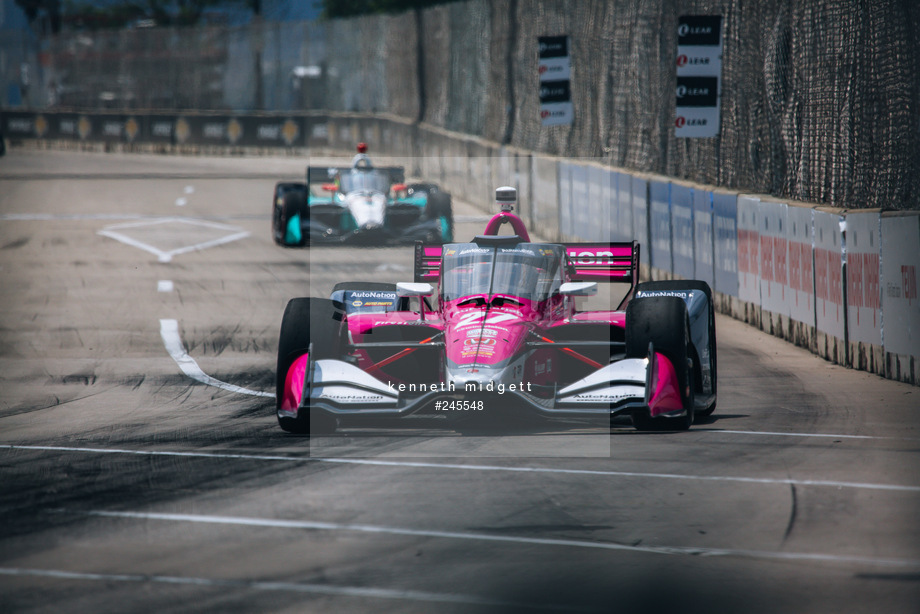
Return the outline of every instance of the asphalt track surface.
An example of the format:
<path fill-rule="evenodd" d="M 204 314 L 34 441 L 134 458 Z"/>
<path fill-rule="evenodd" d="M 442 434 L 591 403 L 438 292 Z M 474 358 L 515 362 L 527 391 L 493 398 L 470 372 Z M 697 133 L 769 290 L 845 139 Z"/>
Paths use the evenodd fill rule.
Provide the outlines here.
<path fill-rule="evenodd" d="M 433 422 L 353 428 L 325 443 L 283 433 L 273 417 L 273 383 L 280 318 L 288 298 L 325 294 L 337 280 L 411 280 L 411 248 L 282 250 L 270 241 L 268 209 L 274 181 L 301 177 L 304 159 L 199 158 L 11 150 L 0 165 L 0 612 L 511 612 L 544 611 L 659 612 L 920 612 L 920 390 L 841 368 L 729 319 L 718 318 L 720 399 L 716 414 L 684 433 L 636 433 L 626 421 L 607 435 L 576 428 L 497 437 L 461 436 Z M 456 201 L 460 237 L 482 231 L 486 213 Z"/>

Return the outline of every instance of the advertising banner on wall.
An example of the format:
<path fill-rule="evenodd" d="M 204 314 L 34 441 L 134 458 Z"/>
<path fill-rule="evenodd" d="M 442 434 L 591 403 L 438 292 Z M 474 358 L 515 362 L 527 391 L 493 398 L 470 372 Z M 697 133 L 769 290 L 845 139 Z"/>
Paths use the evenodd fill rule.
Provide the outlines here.
<path fill-rule="evenodd" d="M 586 203 L 587 217 L 585 233 L 585 238 L 591 241 L 610 241 L 611 218 L 614 214 L 613 208 L 614 202 L 610 195 L 610 176 L 612 171 L 594 165 L 587 167 L 588 182 L 588 195 Z"/>
<path fill-rule="evenodd" d="M 841 214 L 816 209 L 814 216 L 814 260 L 816 315 L 816 326 L 819 331 L 843 340 L 845 336 L 845 315 L 843 307 L 843 283 L 842 278 L 843 256 L 843 240 L 842 229 L 845 219 Z"/>
<path fill-rule="evenodd" d="M 906 357 L 913 357 L 914 361 L 906 360 L 903 366 L 894 363 L 889 365 L 893 376 L 904 380 L 910 364 L 920 359 L 920 299 L 918 289 L 920 278 L 920 216 L 916 213 L 886 213 L 881 216 L 882 252 L 882 279 L 881 298 L 884 317 L 884 334 L 883 343 L 885 352 Z"/>
<path fill-rule="evenodd" d="M 688 279 L 694 279 L 694 270 L 693 213 L 693 190 L 688 186 L 672 183 L 671 190 L 672 259 L 673 263 L 672 271 L 681 278 Z"/>
<path fill-rule="evenodd" d="M 737 196 L 731 193 L 715 191 L 712 195 L 713 238 L 714 270 L 715 282 L 714 289 L 718 292 L 735 297 L 739 297 L 739 281 L 738 258 L 739 252 L 737 214 Z"/>
<path fill-rule="evenodd" d="M 137 115 L 110 113 L 86 114 L 66 113 L 4 112 L 5 133 L 12 138 L 28 138 L 116 143 L 157 143 L 164 144 L 263 147 L 296 147 L 305 145 L 307 119 L 302 117 L 258 116 L 235 116 L 191 113 L 180 115 L 161 114 Z"/>
<path fill-rule="evenodd" d="M 882 341 L 881 332 L 880 243 L 880 212 L 848 212 L 846 218 L 847 282 L 847 316 L 848 338 L 850 342 L 858 342 L 881 346 Z"/>
<path fill-rule="evenodd" d="M 590 217 L 588 206 L 588 168 L 579 164 L 572 164 L 571 169 L 571 190 L 572 198 L 570 211 L 573 218 L 571 234 L 579 239 L 587 240 L 587 233 L 594 222 Z"/>
<path fill-rule="evenodd" d="M 787 299 L 790 316 L 793 320 L 814 326 L 814 314 L 813 227 L 813 218 L 814 212 L 812 208 L 789 206 L 787 213 L 788 275 L 790 295 Z"/>
<path fill-rule="evenodd" d="M 559 174 L 558 170 L 559 164 L 554 160 L 546 158 L 534 157 L 534 163 L 532 169 L 532 176 L 533 188 L 531 216 L 532 222 L 535 228 L 552 229 L 550 233 L 559 228 Z"/>
<path fill-rule="evenodd" d="M 574 116 L 571 92 L 570 40 L 568 36 L 540 36 L 538 40 L 538 63 L 540 107 L 541 121 L 544 126 L 571 124 Z"/>
<path fill-rule="evenodd" d="M 612 186 L 614 181 L 616 186 L 617 210 L 617 216 L 615 222 L 615 229 L 613 236 L 620 241 L 630 241 L 637 237 L 634 236 L 633 226 L 632 193 L 632 180 L 631 176 L 625 173 L 616 172 L 612 174 Z"/>
<path fill-rule="evenodd" d="M 760 279 L 761 283 L 760 292 L 762 308 L 775 314 L 788 315 L 786 292 L 788 284 L 788 251 L 786 233 L 786 223 L 788 204 L 762 200 L 760 207 L 760 215 L 758 220 L 760 249 Z"/>
<path fill-rule="evenodd" d="M 760 267 L 759 212 L 760 202 L 759 198 L 751 196 L 738 196 L 737 201 L 737 234 L 738 296 L 741 300 L 760 305 Z"/>
<path fill-rule="evenodd" d="M 694 227 L 693 236 L 694 248 L 693 253 L 694 271 L 693 278 L 707 282 L 711 287 L 715 288 L 714 271 L 714 243 L 713 226 L 712 191 L 694 188 L 693 193 L 693 223 Z"/>
<path fill-rule="evenodd" d="M 649 215 L 650 265 L 663 271 L 672 271 L 673 265 L 671 247 L 672 237 L 671 232 L 672 228 L 670 208 L 670 182 L 655 180 L 650 180 L 649 185 Z"/>
<path fill-rule="evenodd" d="M 631 194 L 633 217 L 633 229 L 634 237 L 640 244 L 640 261 L 646 265 L 650 265 L 650 252 L 648 222 L 648 210 L 649 202 L 648 189 L 649 181 L 643 177 L 633 176 L 631 182 Z"/>
<path fill-rule="evenodd" d="M 678 40 L 676 64 L 677 79 L 676 92 L 675 136 L 679 138 L 704 138 L 717 136 L 720 128 L 720 113 L 722 42 L 721 27 L 722 15 L 685 15 L 678 18 Z"/>
<path fill-rule="evenodd" d="M 569 162 L 559 162 L 559 183 L 558 187 L 559 195 L 559 219 L 560 229 L 563 235 L 569 237 L 573 237 L 575 233 L 575 223 L 573 179 L 575 172 L 575 165 Z"/>

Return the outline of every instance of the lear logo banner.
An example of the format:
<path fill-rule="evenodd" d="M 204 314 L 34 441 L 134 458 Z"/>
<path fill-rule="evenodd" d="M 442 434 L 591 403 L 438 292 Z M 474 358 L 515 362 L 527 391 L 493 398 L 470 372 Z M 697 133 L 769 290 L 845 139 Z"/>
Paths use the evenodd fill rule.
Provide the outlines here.
<path fill-rule="evenodd" d="M 541 124 L 545 126 L 571 124 L 574 116 L 571 95 L 571 66 L 569 52 L 571 39 L 566 35 L 538 37 L 538 67 L 540 110 Z"/>
<path fill-rule="evenodd" d="M 675 92 L 675 136 L 681 138 L 705 138 L 717 136 L 720 128 L 721 65 L 722 57 L 721 15 L 685 15 L 678 18 L 678 42 L 676 60 L 677 82 Z"/>

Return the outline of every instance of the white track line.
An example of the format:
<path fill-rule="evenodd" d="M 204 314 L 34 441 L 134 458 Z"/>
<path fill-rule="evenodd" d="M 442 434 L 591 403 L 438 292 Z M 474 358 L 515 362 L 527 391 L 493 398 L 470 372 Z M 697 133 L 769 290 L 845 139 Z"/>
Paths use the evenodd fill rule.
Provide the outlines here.
<path fill-rule="evenodd" d="M 160 332 L 167 351 L 184 373 L 191 378 L 202 383 L 232 392 L 262 397 L 275 398 L 275 394 L 251 390 L 220 381 L 205 374 L 194 359 L 190 357 L 184 348 L 178 329 L 178 321 L 171 319 L 160 319 Z"/>
<path fill-rule="evenodd" d="M 115 214 L 41 214 L 24 213 L 20 214 L 6 214 L 0 215 L 0 220 L 7 221 L 70 221 L 93 220 L 113 221 L 126 220 L 160 219 L 160 216 Z"/>
<path fill-rule="evenodd" d="M 920 486 L 847 482 L 828 480 L 814 480 L 783 478 L 757 478 L 734 476 L 708 476 L 597 470 L 459 464 L 341 458 L 297 457 L 288 456 L 167 451 L 150 451 L 103 448 L 89 448 L 54 446 L 39 446 L 0 444 L 0 449 L 134 455 L 139 456 L 156 456 L 213 459 L 229 459 L 303 463 L 317 462 L 323 463 L 447 470 L 548 474 L 581 475 L 605 477 L 619 477 L 651 479 L 670 479 L 684 481 L 703 481 L 737 483 L 830 487 L 918 493 Z"/>
<path fill-rule="evenodd" d="M 99 517 L 257 527 L 308 530 L 343 531 L 405 536 L 519 544 L 582 548 L 668 555 L 680 555 L 714 557 L 741 557 L 745 558 L 838 563 L 851 563 L 893 567 L 920 567 L 920 560 L 823 554 L 698 547 L 636 546 L 614 543 L 570 539 L 511 536 L 482 533 L 430 530 L 360 524 L 270 519 L 243 517 L 161 513 L 101 511 L 52 510 L 56 513 L 77 514 Z"/>
<path fill-rule="evenodd" d="M 848 439 L 867 440 L 887 440 L 910 441 L 920 441 L 920 439 L 914 438 L 893 437 L 862 435 L 850 435 L 819 433 L 801 433 L 779 432 L 770 432 L 735 430 L 709 429 L 702 427 L 700 428 L 694 428 L 692 432 L 697 433 L 701 432 L 714 433 L 768 436 L 776 436 L 814 438 Z"/>
<path fill-rule="evenodd" d="M 250 589 L 264 591 L 278 591 L 365 598 L 389 599 L 441 603 L 450 603 L 531 609 L 538 610 L 572 611 L 570 607 L 561 605 L 526 603 L 503 601 L 472 595 L 453 593 L 435 593 L 423 591 L 343 586 L 309 583 L 235 580 L 207 578 L 133 574 L 104 574 L 28 568 L 8 568 L 0 567 L 0 575 L 24 577 L 40 577 L 67 580 L 114 582 L 154 583 Z"/>

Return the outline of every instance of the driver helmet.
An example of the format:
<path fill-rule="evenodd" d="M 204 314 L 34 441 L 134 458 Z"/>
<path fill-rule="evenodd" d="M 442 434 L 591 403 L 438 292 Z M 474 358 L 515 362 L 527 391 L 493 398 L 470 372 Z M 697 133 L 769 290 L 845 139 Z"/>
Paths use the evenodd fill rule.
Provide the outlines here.
<path fill-rule="evenodd" d="M 358 153 L 354 157 L 352 161 L 352 169 L 369 169 L 373 166 L 369 158 L 366 153 L 367 151 L 367 144 L 362 142 L 358 144 L 357 149 Z"/>

